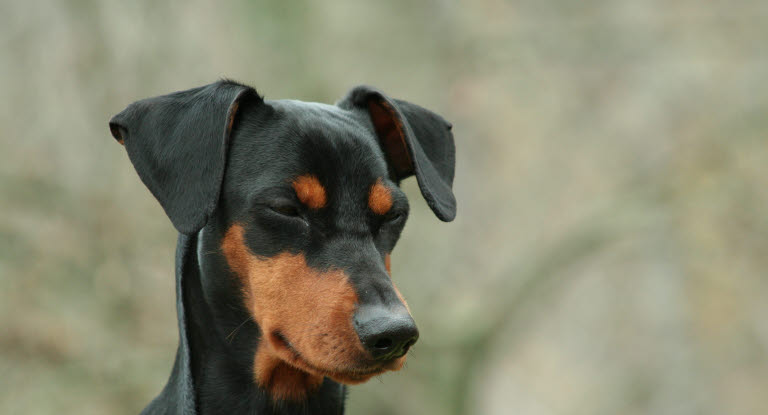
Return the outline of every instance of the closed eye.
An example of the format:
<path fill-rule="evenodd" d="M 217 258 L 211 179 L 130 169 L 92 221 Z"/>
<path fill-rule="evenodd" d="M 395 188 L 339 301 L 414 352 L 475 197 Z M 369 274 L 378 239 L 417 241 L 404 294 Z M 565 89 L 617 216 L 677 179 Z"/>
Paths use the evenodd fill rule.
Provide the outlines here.
<path fill-rule="evenodd" d="M 405 217 L 405 214 L 402 212 L 390 212 L 384 218 L 386 222 L 391 222 L 391 223 L 399 221 Z"/>
<path fill-rule="evenodd" d="M 400 209 L 392 209 L 385 215 L 379 219 L 379 225 L 388 228 L 395 228 L 403 225 L 408 215 L 408 211 Z"/>
<path fill-rule="evenodd" d="M 284 216 L 291 217 L 296 217 L 300 216 L 300 212 L 294 205 L 286 204 L 276 205 L 270 206 L 270 209 L 279 214 Z"/>

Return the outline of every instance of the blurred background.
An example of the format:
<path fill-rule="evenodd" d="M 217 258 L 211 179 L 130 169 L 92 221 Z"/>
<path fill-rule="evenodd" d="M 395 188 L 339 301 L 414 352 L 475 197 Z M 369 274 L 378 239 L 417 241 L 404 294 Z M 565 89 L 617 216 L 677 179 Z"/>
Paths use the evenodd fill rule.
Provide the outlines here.
<path fill-rule="evenodd" d="M 132 101 L 230 77 L 256 87 L 267 98 L 292 98 L 333 103 L 355 84 L 366 83 L 436 111 L 453 122 L 458 152 L 455 190 L 460 208 L 455 222 L 443 225 L 427 209 L 412 178 L 404 183 L 414 211 L 393 257 L 393 276 L 412 308 L 422 334 L 406 369 L 351 388 L 348 414 L 768 414 L 768 191 L 767 2 L 761 1 L 452 1 L 180 1 L 8 0 L 0 2 L 0 407 L 1 414 L 136 414 L 161 390 L 170 371 L 177 343 L 173 266 L 175 231 L 108 131 L 107 120 Z"/>

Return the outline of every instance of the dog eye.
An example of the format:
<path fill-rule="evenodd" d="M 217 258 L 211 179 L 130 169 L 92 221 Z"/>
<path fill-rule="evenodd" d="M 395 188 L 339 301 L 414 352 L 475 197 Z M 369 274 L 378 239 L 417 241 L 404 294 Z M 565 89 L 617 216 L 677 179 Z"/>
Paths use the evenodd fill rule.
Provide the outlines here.
<path fill-rule="evenodd" d="M 405 214 L 401 212 L 391 212 L 385 217 L 385 221 L 391 223 L 397 222 L 404 218 Z"/>
<path fill-rule="evenodd" d="M 273 211 L 284 216 L 292 217 L 296 217 L 300 215 L 299 211 L 294 205 L 283 205 L 269 206 Z"/>

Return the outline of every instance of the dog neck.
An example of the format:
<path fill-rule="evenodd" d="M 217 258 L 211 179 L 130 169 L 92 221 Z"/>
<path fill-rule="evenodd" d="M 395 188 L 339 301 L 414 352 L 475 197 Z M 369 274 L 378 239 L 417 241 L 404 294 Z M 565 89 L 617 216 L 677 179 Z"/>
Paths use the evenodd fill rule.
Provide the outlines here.
<path fill-rule="evenodd" d="M 320 386 L 301 401 L 279 401 L 272 399 L 269 393 L 255 382 L 253 374 L 253 362 L 259 339 L 258 327 L 245 318 L 246 322 L 230 330 L 233 315 L 217 316 L 210 298 L 206 296 L 201 282 L 203 273 L 199 264 L 197 252 L 197 236 L 180 235 L 176 254 L 177 308 L 179 319 L 180 341 L 174 366 L 168 382 L 161 394 L 144 410 L 143 414 L 176 413 L 204 415 L 217 414 L 342 414 L 344 409 L 345 387 L 326 378 Z M 209 278 L 227 278 L 223 273 Z M 229 324 L 224 324 L 224 320 L 229 320 Z"/>

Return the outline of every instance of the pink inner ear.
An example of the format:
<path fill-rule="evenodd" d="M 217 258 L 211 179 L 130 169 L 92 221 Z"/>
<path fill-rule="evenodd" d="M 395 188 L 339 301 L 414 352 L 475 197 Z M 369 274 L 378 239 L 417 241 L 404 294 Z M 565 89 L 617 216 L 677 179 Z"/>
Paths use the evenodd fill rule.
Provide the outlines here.
<path fill-rule="evenodd" d="M 401 178 L 414 174 L 414 166 L 407 148 L 402 124 L 388 103 L 374 99 L 368 101 L 369 113 L 374 126 L 385 153 L 395 171 L 396 175 Z"/>
<path fill-rule="evenodd" d="M 227 127 L 226 135 L 228 136 L 231 132 L 234 122 L 239 106 L 239 101 L 235 101 L 231 106 L 229 110 L 228 116 Z"/>
<path fill-rule="evenodd" d="M 124 146 L 125 145 L 123 137 L 119 127 L 117 125 L 110 123 L 109 127 L 112 135 L 118 142 L 119 143 Z"/>

